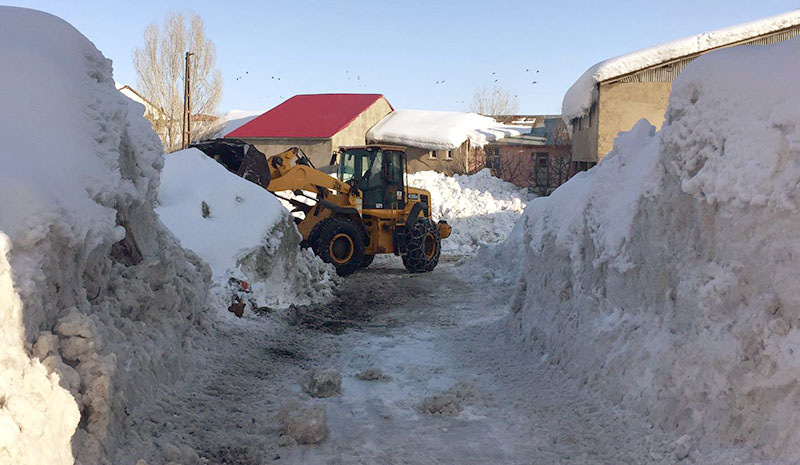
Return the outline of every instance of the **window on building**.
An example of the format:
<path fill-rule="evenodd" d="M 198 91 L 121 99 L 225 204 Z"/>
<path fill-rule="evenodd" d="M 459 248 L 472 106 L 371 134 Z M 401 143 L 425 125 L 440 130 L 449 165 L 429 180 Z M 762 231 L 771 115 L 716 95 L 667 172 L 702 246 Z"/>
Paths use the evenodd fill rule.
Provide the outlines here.
<path fill-rule="evenodd" d="M 448 150 L 446 155 L 446 159 L 448 160 L 452 160 L 453 158 L 453 150 Z"/>
<path fill-rule="evenodd" d="M 550 178 L 549 155 L 545 152 L 534 152 L 531 157 L 535 160 L 534 180 L 534 184 L 538 191 L 543 192 L 547 192 L 550 186 Z"/>
<path fill-rule="evenodd" d="M 500 147 L 487 146 L 485 149 L 486 160 L 485 167 L 492 169 L 500 169 Z"/>
<path fill-rule="evenodd" d="M 576 172 L 585 171 L 596 165 L 596 162 L 574 161 L 572 164 L 573 171 Z"/>
<path fill-rule="evenodd" d="M 435 150 L 433 150 L 429 152 L 429 158 L 432 159 L 437 159 L 437 151 Z"/>
<path fill-rule="evenodd" d="M 544 152 L 538 152 L 537 151 L 536 156 L 538 167 L 545 168 L 547 167 L 549 162 L 549 158 L 548 153 Z"/>

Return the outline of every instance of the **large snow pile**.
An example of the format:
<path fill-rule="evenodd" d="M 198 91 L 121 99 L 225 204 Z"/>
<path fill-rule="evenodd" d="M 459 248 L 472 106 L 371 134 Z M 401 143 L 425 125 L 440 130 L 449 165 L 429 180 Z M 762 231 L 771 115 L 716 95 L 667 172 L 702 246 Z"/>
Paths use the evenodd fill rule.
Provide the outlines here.
<path fill-rule="evenodd" d="M 750 445 L 769 455 L 800 460 L 797 401 L 800 397 L 800 359 L 795 352 L 800 345 L 800 287 L 796 284 L 800 262 L 800 92 L 800 39 L 774 45 L 741 47 L 714 52 L 695 61 L 675 80 L 663 130 L 658 133 L 645 120 L 617 138 L 614 149 L 597 167 L 572 179 L 548 197 L 532 201 L 506 243 L 478 255 L 493 267 L 495 279 L 519 279 L 509 318 L 510 331 L 579 378 L 587 387 L 641 412 L 659 427 L 728 444 Z"/>
<path fill-rule="evenodd" d="M 472 113 L 414 110 L 394 110 L 366 133 L 368 143 L 382 143 L 416 147 L 432 150 L 445 150 L 459 148 L 468 139 L 472 148 L 481 147 L 491 141 L 530 132 L 531 127 L 506 125 L 498 122 L 492 118 Z"/>
<path fill-rule="evenodd" d="M 276 197 L 262 188 L 231 173 L 220 164 L 196 149 L 189 149 L 167 155 L 158 198 L 159 205 L 157 211 L 164 223 L 180 240 L 183 246 L 195 252 L 210 265 L 214 278 L 216 294 L 223 298 L 231 299 L 230 279 L 248 282 L 251 288 L 248 298 L 258 305 L 286 307 L 291 303 L 307 303 L 329 297 L 333 283 L 332 268 L 314 256 L 310 250 L 298 248 L 300 237 L 289 214 Z"/>
<path fill-rule="evenodd" d="M 481 245 L 499 243 L 506 238 L 523 211 L 530 196 L 527 191 L 493 176 L 487 168 L 473 175 L 463 175 L 449 176 L 433 171 L 425 171 L 408 175 L 408 185 L 431 191 L 431 213 L 434 220 L 446 219 L 453 228 L 451 236 L 442 240 L 443 253 L 468 255 L 477 251 Z"/>
<path fill-rule="evenodd" d="M 591 67 L 570 87 L 562 102 L 562 116 L 567 121 L 587 114 L 595 96 L 597 83 L 669 61 L 764 35 L 800 24 L 800 9 L 786 13 L 743 24 L 695 35 L 606 60 Z"/>
<path fill-rule="evenodd" d="M 0 462 L 7 464 L 73 464 L 74 458 L 85 464 L 99 463 L 125 437 L 126 410 L 153 397 L 160 384 L 174 382 L 188 367 L 184 356 L 202 316 L 209 273 L 193 254 L 188 254 L 164 228 L 153 210 L 163 158 L 161 144 L 147 121 L 142 118 L 143 109 L 115 90 L 110 61 L 69 24 L 51 15 L 27 9 L 0 7 L 0 62 L 5 71 L 0 82 L 0 167 L 0 371 Z"/>

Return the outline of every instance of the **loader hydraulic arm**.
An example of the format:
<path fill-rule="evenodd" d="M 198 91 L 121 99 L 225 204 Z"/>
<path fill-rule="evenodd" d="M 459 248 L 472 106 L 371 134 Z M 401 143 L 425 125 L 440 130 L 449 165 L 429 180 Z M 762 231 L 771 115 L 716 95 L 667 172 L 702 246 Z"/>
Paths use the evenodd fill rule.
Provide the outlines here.
<path fill-rule="evenodd" d="M 307 158 L 299 156 L 297 148 L 292 148 L 270 158 L 266 161 L 270 172 L 271 180 L 267 189 L 273 192 L 298 189 L 316 192 L 321 188 L 336 191 L 342 194 L 349 194 L 353 190 L 351 186 L 331 176 L 316 169 L 307 162 Z"/>
<path fill-rule="evenodd" d="M 349 205 L 355 205 L 357 198 L 361 197 L 360 191 L 345 183 L 315 168 L 305 155 L 301 155 L 299 148 L 291 148 L 279 154 L 267 158 L 261 152 L 254 150 L 248 152 L 241 164 L 238 174 L 244 178 L 261 186 L 273 193 L 283 191 L 311 191 L 319 194 L 323 199 L 336 192 L 340 195 L 350 199 Z"/>

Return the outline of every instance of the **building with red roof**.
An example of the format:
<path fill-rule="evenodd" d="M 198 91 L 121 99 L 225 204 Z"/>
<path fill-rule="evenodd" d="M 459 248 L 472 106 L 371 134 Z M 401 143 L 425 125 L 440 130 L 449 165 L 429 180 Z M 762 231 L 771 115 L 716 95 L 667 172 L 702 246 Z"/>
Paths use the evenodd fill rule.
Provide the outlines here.
<path fill-rule="evenodd" d="M 251 144 L 269 157 L 292 147 L 298 147 L 319 167 L 328 165 L 333 152 L 341 147 L 362 145 L 366 144 L 366 132 L 394 109 L 382 94 L 312 94 L 310 95 L 296 95 L 244 125 L 225 135 L 225 138 L 239 139 Z"/>

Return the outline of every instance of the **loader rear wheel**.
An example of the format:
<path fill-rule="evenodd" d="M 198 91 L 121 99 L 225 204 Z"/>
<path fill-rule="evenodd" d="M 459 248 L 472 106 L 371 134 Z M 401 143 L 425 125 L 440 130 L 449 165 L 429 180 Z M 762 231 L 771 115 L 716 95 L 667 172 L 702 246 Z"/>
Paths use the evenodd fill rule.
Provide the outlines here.
<path fill-rule="evenodd" d="M 437 266 L 441 252 L 441 239 L 436 225 L 429 219 L 425 218 L 417 221 L 414 225 L 407 233 L 408 237 L 406 241 L 407 247 L 406 253 L 402 255 L 403 264 L 409 272 L 416 273 L 428 272 L 433 270 Z"/>
<path fill-rule="evenodd" d="M 362 268 L 367 268 L 373 261 L 375 257 L 375 255 L 371 254 L 365 254 L 360 266 Z"/>
<path fill-rule="evenodd" d="M 339 218 L 329 218 L 319 225 L 319 231 L 313 248 L 315 252 L 324 262 L 332 264 L 336 269 L 337 274 L 341 276 L 347 276 L 358 269 L 363 261 L 365 244 L 363 235 L 359 227 L 350 221 Z"/>

